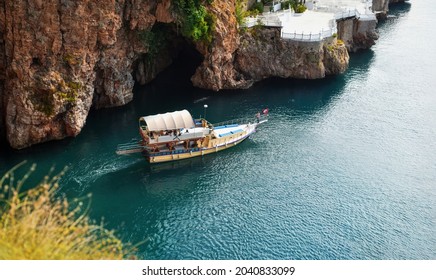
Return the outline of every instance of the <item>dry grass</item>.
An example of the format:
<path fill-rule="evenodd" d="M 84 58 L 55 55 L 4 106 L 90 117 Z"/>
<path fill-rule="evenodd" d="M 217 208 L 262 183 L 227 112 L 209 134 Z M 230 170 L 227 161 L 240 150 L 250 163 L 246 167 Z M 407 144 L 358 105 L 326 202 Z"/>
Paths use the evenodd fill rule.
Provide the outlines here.
<path fill-rule="evenodd" d="M 87 215 L 89 207 L 83 207 L 83 201 L 90 201 L 90 197 L 70 203 L 67 199 L 55 198 L 55 192 L 58 188 L 62 173 L 54 176 L 47 176 L 35 187 L 27 191 L 19 192 L 31 173 L 35 170 L 35 166 L 31 167 L 30 171 L 21 179 L 15 182 L 14 171 L 25 163 L 21 163 L 5 174 L 0 180 L 0 259 L 14 260 L 19 259 L 29 260 L 76 259 L 84 260 L 91 259 L 124 259 L 131 252 L 131 248 L 126 248 L 113 232 L 104 228 L 102 224 L 94 224 Z"/>

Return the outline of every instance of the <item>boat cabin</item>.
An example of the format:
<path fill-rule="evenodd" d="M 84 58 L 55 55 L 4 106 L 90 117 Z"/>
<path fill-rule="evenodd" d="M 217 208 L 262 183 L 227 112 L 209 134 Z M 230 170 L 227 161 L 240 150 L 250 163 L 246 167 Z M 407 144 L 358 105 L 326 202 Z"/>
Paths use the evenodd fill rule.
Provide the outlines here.
<path fill-rule="evenodd" d="M 187 140 L 203 138 L 211 133 L 212 125 L 204 119 L 198 120 L 194 120 L 190 113 L 186 110 L 172 112 L 142 117 L 139 118 L 139 129 L 141 137 L 147 146 L 150 146 L 162 144 L 173 143 L 174 145 Z"/>

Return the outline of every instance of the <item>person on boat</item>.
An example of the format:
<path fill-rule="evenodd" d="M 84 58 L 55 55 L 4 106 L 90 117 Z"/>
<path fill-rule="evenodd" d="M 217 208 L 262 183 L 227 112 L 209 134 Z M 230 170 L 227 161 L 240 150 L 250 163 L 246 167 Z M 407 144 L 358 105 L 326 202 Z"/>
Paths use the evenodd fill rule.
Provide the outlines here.
<path fill-rule="evenodd" d="M 260 118 L 261 116 L 259 111 L 256 115 L 257 123 L 261 122 L 260 121 Z"/>
<path fill-rule="evenodd" d="M 168 144 L 166 145 L 169 151 L 173 151 L 175 148 L 174 147 L 174 143 L 172 142 L 168 142 L 170 143 L 166 143 Z"/>
<path fill-rule="evenodd" d="M 156 145 L 152 146 L 152 148 L 151 148 L 153 152 L 159 152 L 159 150 L 158 146 L 154 146 Z"/>
<path fill-rule="evenodd" d="M 263 109 L 262 113 L 264 113 L 262 114 L 268 116 L 269 112 L 269 110 L 270 109 L 267 108 Z"/>

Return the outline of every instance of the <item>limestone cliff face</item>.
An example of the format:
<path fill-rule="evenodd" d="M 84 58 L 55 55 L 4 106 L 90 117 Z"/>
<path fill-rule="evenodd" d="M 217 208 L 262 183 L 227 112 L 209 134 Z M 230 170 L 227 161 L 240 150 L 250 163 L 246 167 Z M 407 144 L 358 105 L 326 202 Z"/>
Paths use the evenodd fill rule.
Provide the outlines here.
<path fill-rule="evenodd" d="M 239 38 L 235 13 L 235 0 L 227 1 L 213 1 L 212 5 L 209 7 L 209 11 L 215 16 L 215 30 L 213 33 L 213 40 L 211 44 L 207 46 L 201 44 L 197 44 L 197 48 L 204 56 L 204 60 L 202 64 L 197 70 L 192 79 L 193 84 L 198 87 L 215 90 L 226 89 L 245 88 L 252 84 L 240 79 L 240 78 L 234 67 L 234 57 L 239 44 Z"/>
<path fill-rule="evenodd" d="M 372 7 L 374 12 L 382 12 L 382 14 L 386 14 L 388 10 L 388 6 L 390 2 L 390 1 L 394 1 L 392 0 L 372 0 Z"/>
<path fill-rule="evenodd" d="M 280 30 L 273 28 L 268 29 L 257 29 L 245 32 L 241 37 L 240 47 L 237 51 L 235 64 L 237 69 L 245 79 L 254 82 L 265 78 L 272 77 L 311 79 L 316 79 L 325 77 L 326 75 L 337 74 L 344 72 L 348 65 L 349 58 L 348 53 L 344 45 L 333 39 L 327 41 L 313 42 L 300 42 L 284 40 L 280 38 Z"/>
<path fill-rule="evenodd" d="M 378 34 L 376 30 L 377 20 L 366 20 L 368 21 L 353 19 L 340 20 L 342 21 L 337 22 L 338 35 L 340 39 L 344 42 L 349 52 L 355 52 L 362 49 L 367 49 L 374 45 L 376 40 L 378 39 Z"/>
<path fill-rule="evenodd" d="M 402 3 L 406 1 L 404 0 L 372 0 L 372 4 L 373 10 L 374 11 L 380 12 L 376 16 L 380 19 L 386 18 L 387 14 L 389 10 L 389 4 L 400 3 Z"/>
<path fill-rule="evenodd" d="M 235 0 L 229 1 L 214 1 L 209 10 L 216 16 L 214 39 L 210 46 L 197 48 L 205 57 L 203 62 L 192 78 L 194 86 L 215 90 L 245 88 L 262 79 L 275 76 L 280 77 L 312 79 L 322 78 L 326 75 L 342 73 L 347 69 L 349 57 L 345 46 L 336 44 L 336 40 L 334 42 L 301 43 L 282 40 L 278 29 L 259 28 L 250 30 L 241 35 L 237 27 L 235 12 Z"/>
<path fill-rule="evenodd" d="M 147 46 L 138 37 L 138 32 L 151 29 L 157 19 L 170 20 L 167 12 L 169 1 L 125 0 L 105 0 L 99 1 L 77 0 L 26 0 L 18 1 L 0 0 L 0 39 L 0 71 L 1 103 L 8 141 L 15 148 L 21 148 L 37 143 L 77 135 L 85 123 L 91 105 L 97 107 L 120 106 L 132 100 L 132 90 L 134 82 L 132 75 L 132 64 L 143 54 L 148 52 Z"/>
<path fill-rule="evenodd" d="M 4 5 L 1 5 L 2 2 L 0 2 L 0 139 L 4 139 L 5 135 L 5 130 L 4 113 L 3 115 L 4 109 L 3 103 L 4 95 L 4 84 L 6 76 L 5 61 L 6 60 L 5 53 L 5 43 L 3 35 L 4 35 L 5 31 L 5 17 L 1 16 L 5 14 Z"/>
<path fill-rule="evenodd" d="M 338 29 L 338 34 L 340 39 L 344 41 L 347 48 L 349 52 L 355 52 L 362 49 L 367 49 L 374 45 L 376 40 L 378 39 L 378 34 L 376 30 L 377 22 L 376 20 L 364 19 L 345 19 L 347 20 L 342 20 L 337 23 Z M 394 3 L 404 2 L 404 0 L 373 0 L 372 5 L 373 12 L 377 12 L 377 18 L 382 19 L 386 18 L 389 8 L 389 4 Z"/>

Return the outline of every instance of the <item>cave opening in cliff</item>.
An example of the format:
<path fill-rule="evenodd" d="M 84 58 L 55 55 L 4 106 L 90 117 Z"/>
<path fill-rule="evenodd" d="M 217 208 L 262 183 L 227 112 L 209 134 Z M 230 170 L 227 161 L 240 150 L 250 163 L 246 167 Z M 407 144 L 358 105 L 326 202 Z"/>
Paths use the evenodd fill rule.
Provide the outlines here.
<path fill-rule="evenodd" d="M 169 80 L 173 87 L 181 86 L 185 87 L 192 86 L 191 78 L 203 60 L 203 56 L 197 51 L 194 44 L 184 38 L 173 24 L 167 24 L 159 23 L 154 25 L 152 30 L 144 33 L 140 35 L 145 44 L 149 44 L 149 50 L 140 57 L 135 63 L 133 68 L 134 70 L 133 76 L 135 80 L 135 88 L 152 83 L 157 85 L 161 83 L 168 84 Z"/>

